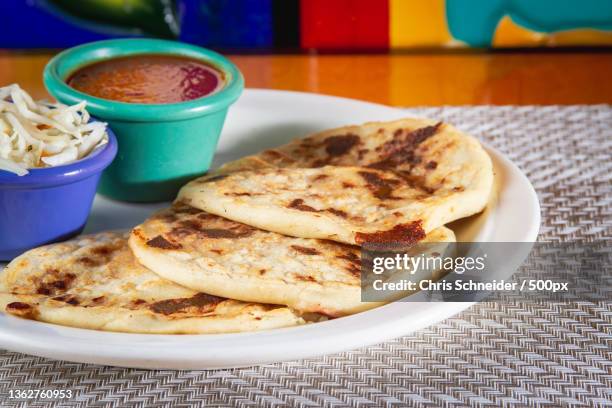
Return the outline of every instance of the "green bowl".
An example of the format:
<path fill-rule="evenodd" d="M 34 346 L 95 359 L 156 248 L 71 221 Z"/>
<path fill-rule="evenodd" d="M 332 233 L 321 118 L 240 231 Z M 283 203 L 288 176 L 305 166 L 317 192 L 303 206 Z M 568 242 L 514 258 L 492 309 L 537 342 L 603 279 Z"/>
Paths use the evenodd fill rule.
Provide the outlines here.
<path fill-rule="evenodd" d="M 107 122 L 117 136 L 119 147 L 117 157 L 102 175 L 99 188 L 101 194 L 119 200 L 139 202 L 165 201 L 174 199 L 179 188 L 189 180 L 207 172 L 212 161 L 229 106 L 237 100 L 244 87 L 244 79 L 237 67 L 218 53 L 192 45 L 177 42 L 151 39 L 117 39 L 90 43 L 65 50 L 49 61 L 44 70 L 44 84 L 51 95 L 64 104 L 74 104 L 86 99 L 88 111 L 98 119 Z M 214 94 L 185 102 L 166 104 L 145 104 L 120 102 L 95 97 L 81 92 L 67 85 L 65 81 L 73 72 L 86 65 L 99 61 L 137 54 L 168 54 L 190 57 L 204 61 L 223 72 L 226 80 L 225 86 Z"/>

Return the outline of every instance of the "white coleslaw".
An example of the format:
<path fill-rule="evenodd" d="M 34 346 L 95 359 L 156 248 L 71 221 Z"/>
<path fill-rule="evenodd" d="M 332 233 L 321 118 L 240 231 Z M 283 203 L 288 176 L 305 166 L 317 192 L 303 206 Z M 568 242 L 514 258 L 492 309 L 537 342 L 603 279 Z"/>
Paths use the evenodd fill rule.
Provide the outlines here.
<path fill-rule="evenodd" d="M 106 131 L 106 123 L 98 122 L 90 122 L 90 116 L 86 109 L 85 100 L 73 106 L 42 101 L 35 102 L 17 83 L 0 88 L 0 170 L 5 170 L 21 176 L 28 174 L 28 169 L 50 167 L 67 164 L 84 158 L 96 148 L 108 142 L 108 135 Z"/>

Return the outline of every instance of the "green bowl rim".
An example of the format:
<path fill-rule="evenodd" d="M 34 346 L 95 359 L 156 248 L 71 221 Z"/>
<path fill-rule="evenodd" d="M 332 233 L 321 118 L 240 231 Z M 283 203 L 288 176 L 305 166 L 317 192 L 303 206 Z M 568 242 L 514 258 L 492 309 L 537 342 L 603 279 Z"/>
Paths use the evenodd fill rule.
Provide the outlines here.
<path fill-rule="evenodd" d="M 183 120 L 215 112 L 224 109 L 237 100 L 244 88 L 244 79 L 239 69 L 225 57 L 211 50 L 185 43 L 156 39 L 137 39 L 116 39 L 91 42 L 62 51 L 50 60 L 44 68 L 43 77 L 44 84 L 50 94 L 62 103 L 75 104 L 83 100 L 87 101 L 87 109 L 94 115 L 102 119 L 150 122 Z M 65 78 L 83 66 L 107 59 L 138 54 L 167 54 L 191 57 L 206 62 L 223 71 L 227 83 L 222 89 L 208 96 L 183 102 L 164 104 L 146 104 L 122 102 L 99 98 L 79 91 L 66 84 Z M 69 58 L 78 60 L 63 68 L 69 75 L 60 76 L 60 66 Z M 96 58 L 91 58 L 92 54 L 97 54 Z"/>

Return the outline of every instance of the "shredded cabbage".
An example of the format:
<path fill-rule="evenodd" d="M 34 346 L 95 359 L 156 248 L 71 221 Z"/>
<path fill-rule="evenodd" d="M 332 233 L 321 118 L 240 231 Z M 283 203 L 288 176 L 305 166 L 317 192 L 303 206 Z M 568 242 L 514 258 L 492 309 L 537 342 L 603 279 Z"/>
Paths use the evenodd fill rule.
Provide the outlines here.
<path fill-rule="evenodd" d="M 35 102 L 17 83 L 4 87 L 0 87 L 0 169 L 22 176 L 28 174 L 28 169 L 58 166 L 70 163 L 82 159 L 98 147 L 108 142 L 108 135 L 106 131 L 106 123 L 98 122 L 89 122 L 90 116 L 86 109 L 85 100 L 73 106 L 42 101 Z"/>

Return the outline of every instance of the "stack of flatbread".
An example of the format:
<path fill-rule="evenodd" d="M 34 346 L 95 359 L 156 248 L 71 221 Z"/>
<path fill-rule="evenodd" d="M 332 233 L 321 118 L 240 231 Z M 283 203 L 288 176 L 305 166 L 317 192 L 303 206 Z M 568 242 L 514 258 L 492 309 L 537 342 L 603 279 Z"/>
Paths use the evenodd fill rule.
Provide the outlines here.
<path fill-rule="evenodd" d="M 379 303 L 361 302 L 361 247 L 371 243 L 393 243 L 408 247 L 421 242 L 454 242 L 455 235 L 445 224 L 484 210 L 494 181 L 491 160 L 476 140 L 447 124 L 426 120 L 406 119 L 387 123 L 369 123 L 321 132 L 225 165 L 213 173 L 185 184 L 173 206 L 157 213 L 128 233 L 103 233 L 31 250 L 12 261 L 0 277 L 0 308 L 15 316 L 76 327 L 113 331 L 147 333 L 213 333 L 246 331 L 292 326 L 331 317 L 339 317 L 375 307 Z"/>

